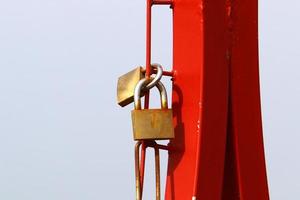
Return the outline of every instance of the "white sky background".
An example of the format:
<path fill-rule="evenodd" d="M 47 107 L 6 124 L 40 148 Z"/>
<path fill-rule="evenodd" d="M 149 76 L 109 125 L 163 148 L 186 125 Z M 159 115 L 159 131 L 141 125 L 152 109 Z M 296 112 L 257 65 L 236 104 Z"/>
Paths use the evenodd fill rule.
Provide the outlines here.
<path fill-rule="evenodd" d="M 0 164 L 0 199 L 11 200 L 57 200 L 134 199 L 133 143 L 132 138 L 130 112 L 132 106 L 123 109 L 116 105 L 116 78 L 134 67 L 145 63 L 145 1 L 141 0 L 122 1 L 86 0 L 53 0 L 49 1 L 31 0 L 0 0 Z M 300 38 L 299 18 L 300 2 L 296 0 L 266 0 L 260 2 L 260 53 L 262 98 L 265 142 L 271 200 L 296 200 L 300 198 L 300 164 L 299 160 L 300 148 L 299 142 L 300 136 L 299 120 L 300 106 Z M 153 62 L 158 62 L 170 68 L 172 59 L 171 14 L 168 7 L 154 8 L 153 35 Z M 153 199 L 154 188 L 152 159 L 148 159 L 148 169 L 146 199 Z M 164 172 L 166 154 L 161 165 Z M 164 84 L 170 84 L 167 78 Z"/>

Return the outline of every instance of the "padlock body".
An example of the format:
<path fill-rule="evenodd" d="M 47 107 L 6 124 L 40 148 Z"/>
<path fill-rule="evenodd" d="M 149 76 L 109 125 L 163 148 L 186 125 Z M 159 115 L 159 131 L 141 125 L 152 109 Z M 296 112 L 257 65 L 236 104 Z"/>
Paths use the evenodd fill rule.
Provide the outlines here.
<path fill-rule="evenodd" d="M 123 75 L 118 78 L 117 91 L 117 100 L 119 105 L 123 107 L 133 102 L 134 96 L 134 90 L 136 85 L 141 79 L 145 77 L 145 76 L 143 72 L 143 68 L 141 67 L 137 67 L 137 68 Z"/>
<path fill-rule="evenodd" d="M 173 119 L 172 109 L 147 109 L 145 110 L 132 110 L 132 118 L 133 134 L 134 140 L 145 140 L 149 139 L 158 140 L 170 139 L 174 138 L 174 134 Z"/>

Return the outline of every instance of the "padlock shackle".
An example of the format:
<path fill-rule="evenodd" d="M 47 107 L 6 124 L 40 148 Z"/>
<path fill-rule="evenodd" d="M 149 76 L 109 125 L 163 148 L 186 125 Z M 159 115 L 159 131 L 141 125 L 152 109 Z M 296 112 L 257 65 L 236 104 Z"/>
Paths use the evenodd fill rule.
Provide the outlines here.
<path fill-rule="evenodd" d="M 157 70 L 156 76 L 154 78 L 150 83 L 146 85 L 146 90 L 149 90 L 153 88 L 154 86 L 155 88 L 156 83 L 161 80 L 163 73 L 163 69 L 161 65 L 157 63 L 153 63 L 152 65 L 151 63 L 151 67 Z"/>
<path fill-rule="evenodd" d="M 141 93 L 146 84 L 147 84 L 153 80 L 153 78 L 145 78 L 141 80 L 140 80 L 137 84 L 135 88 L 134 95 L 134 106 L 135 110 L 140 110 L 142 109 L 141 104 Z M 165 88 L 163 84 L 159 81 L 155 85 L 158 90 L 159 90 L 161 103 L 161 108 L 164 109 L 168 109 L 168 104 L 167 93 Z"/>

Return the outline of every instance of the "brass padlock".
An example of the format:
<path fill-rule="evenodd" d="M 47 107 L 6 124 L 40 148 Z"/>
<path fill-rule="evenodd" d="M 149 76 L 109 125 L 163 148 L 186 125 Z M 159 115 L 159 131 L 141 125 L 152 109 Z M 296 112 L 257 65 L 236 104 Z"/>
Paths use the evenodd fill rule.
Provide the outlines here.
<path fill-rule="evenodd" d="M 135 88 L 134 97 L 134 109 L 131 114 L 132 118 L 133 134 L 134 140 L 147 140 L 145 139 L 158 140 L 170 139 L 174 138 L 173 117 L 172 109 L 168 109 L 168 105 L 167 94 L 166 90 L 163 84 L 159 80 L 155 85 L 158 89 L 160 93 L 161 109 L 141 109 L 141 91 L 147 84 L 153 80 L 152 78 L 149 79 L 145 78 L 138 82 Z"/>
<path fill-rule="evenodd" d="M 133 102 L 134 98 L 134 91 L 135 87 L 139 81 L 145 77 L 145 71 L 143 67 L 138 67 L 133 70 L 123 75 L 118 78 L 117 91 L 117 101 L 119 105 L 123 107 Z M 151 67 L 156 69 L 157 73 L 154 79 L 147 85 L 145 89 L 148 90 L 154 87 L 157 81 L 161 79 L 163 72 L 162 66 L 159 64 L 152 64 Z M 145 94 L 140 94 L 143 95 Z"/>
<path fill-rule="evenodd" d="M 141 79 L 145 77 L 144 73 L 143 72 L 143 68 L 141 67 L 137 67 L 137 68 L 119 77 L 117 87 L 117 100 L 119 105 L 123 107 L 133 102 L 133 99 L 134 89 L 136 85 Z"/>

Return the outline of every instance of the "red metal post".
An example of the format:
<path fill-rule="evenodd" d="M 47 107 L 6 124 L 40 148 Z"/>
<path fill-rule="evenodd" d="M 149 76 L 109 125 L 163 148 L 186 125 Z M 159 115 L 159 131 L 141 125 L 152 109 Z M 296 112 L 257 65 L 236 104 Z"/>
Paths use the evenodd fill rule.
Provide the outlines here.
<path fill-rule="evenodd" d="M 173 22 L 174 26 L 174 68 L 177 72 L 174 79 L 173 92 L 173 108 L 175 120 L 175 139 L 171 143 L 172 148 L 177 150 L 169 153 L 169 162 L 167 179 L 166 196 L 166 200 L 177 200 L 190 199 L 194 196 L 193 192 L 197 192 L 197 199 L 214 200 L 219 200 L 221 197 L 225 151 L 227 121 L 228 77 L 228 69 L 226 55 L 226 44 L 225 3 L 221 1 L 181 0 L 175 0 L 173 4 L 174 14 Z M 196 170 L 199 178 L 195 181 Z"/>
<path fill-rule="evenodd" d="M 194 0 L 174 0 L 173 4 L 174 12 L 174 69 L 176 73 L 173 86 L 173 105 L 176 138 L 170 144 L 171 149 L 176 149 L 170 151 L 166 191 L 165 199 L 170 200 L 196 199 L 215 200 L 269 200 L 265 166 L 261 122 L 258 65 L 257 16 L 257 0 L 226 0 L 216 1 Z"/>
<path fill-rule="evenodd" d="M 150 77 L 151 71 L 151 38 L 152 30 L 151 26 L 152 20 L 151 21 L 152 13 L 152 0 L 147 0 L 146 11 L 146 77 Z M 147 92 L 145 96 L 145 108 L 147 109 L 149 106 L 149 92 Z"/>

